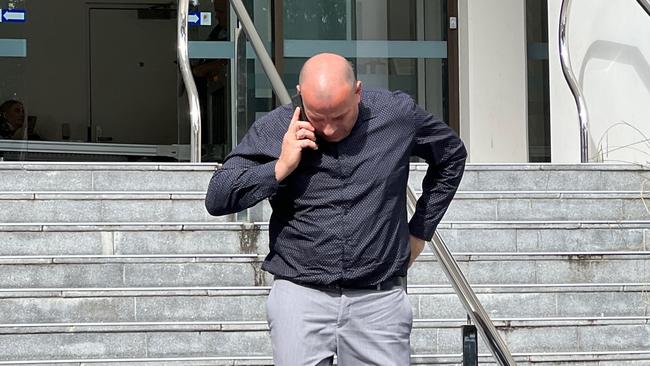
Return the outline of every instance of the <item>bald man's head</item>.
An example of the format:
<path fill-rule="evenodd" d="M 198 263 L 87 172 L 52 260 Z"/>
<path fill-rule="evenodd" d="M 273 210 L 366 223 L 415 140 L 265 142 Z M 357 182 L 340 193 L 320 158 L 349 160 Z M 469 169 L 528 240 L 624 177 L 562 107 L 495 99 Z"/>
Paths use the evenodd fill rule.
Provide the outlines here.
<path fill-rule="evenodd" d="M 352 64 L 342 56 L 331 53 L 322 53 L 312 57 L 306 61 L 301 70 L 299 77 L 299 84 L 302 85 L 306 82 L 311 80 L 308 78 L 313 75 L 326 74 L 331 77 L 335 76 L 352 87 L 354 87 L 356 80 Z"/>
<path fill-rule="evenodd" d="M 358 114 L 358 107 L 361 96 L 361 82 L 356 81 L 351 64 L 342 56 L 330 53 L 323 53 L 312 57 L 303 66 L 300 73 L 299 84 L 297 88 L 303 99 L 304 111 L 309 120 L 315 128 L 318 134 L 326 140 L 334 142 L 341 140 L 349 135 L 356 121 Z"/>

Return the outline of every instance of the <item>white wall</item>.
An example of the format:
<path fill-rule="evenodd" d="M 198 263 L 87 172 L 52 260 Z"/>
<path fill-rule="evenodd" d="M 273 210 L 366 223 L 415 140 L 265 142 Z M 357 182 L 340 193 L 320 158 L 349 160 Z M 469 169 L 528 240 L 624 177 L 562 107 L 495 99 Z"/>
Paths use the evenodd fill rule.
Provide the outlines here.
<path fill-rule="evenodd" d="M 590 149 L 590 157 L 613 162 L 650 162 L 650 143 L 639 143 L 623 148 L 619 147 L 641 141 L 650 135 L 650 18 L 635 1 L 609 0 L 582 0 L 573 2 L 570 13 L 568 35 L 572 63 L 576 77 L 583 90 L 590 117 L 590 135 L 593 143 Z M 574 100 L 563 77 L 559 59 L 557 32 L 561 5 L 561 0 L 549 0 L 549 58 L 552 161 L 557 163 L 580 162 L 578 117 Z M 627 122 L 632 126 L 615 124 Z M 598 154 L 599 149 L 603 151 L 602 156 Z"/>
<path fill-rule="evenodd" d="M 523 0 L 492 0 L 488 1 L 466 0 L 459 0 L 459 12 L 460 21 L 459 36 L 461 99 L 461 135 L 469 149 L 469 161 L 474 163 L 487 162 L 528 162 L 527 137 L 526 49 L 525 4 Z"/>

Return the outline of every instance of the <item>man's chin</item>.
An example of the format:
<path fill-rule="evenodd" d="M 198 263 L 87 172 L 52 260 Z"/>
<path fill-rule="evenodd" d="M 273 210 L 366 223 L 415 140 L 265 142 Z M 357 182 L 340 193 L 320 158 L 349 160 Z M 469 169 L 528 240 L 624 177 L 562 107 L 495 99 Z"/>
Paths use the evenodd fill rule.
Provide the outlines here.
<path fill-rule="evenodd" d="M 334 143 L 339 142 L 341 139 L 342 138 L 328 137 L 323 137 L 323 140 L 327 141 L 325 142 Z"/>
<path fill-rule="evenodd" d="M 341 141 L 345 139 L 349 134 L 349 133 L 345 134 L 333 134 L 328 136 L 324 135 L 321 135 L 320 137 L 327 142 L 332 143 L 336 143 Z"/>

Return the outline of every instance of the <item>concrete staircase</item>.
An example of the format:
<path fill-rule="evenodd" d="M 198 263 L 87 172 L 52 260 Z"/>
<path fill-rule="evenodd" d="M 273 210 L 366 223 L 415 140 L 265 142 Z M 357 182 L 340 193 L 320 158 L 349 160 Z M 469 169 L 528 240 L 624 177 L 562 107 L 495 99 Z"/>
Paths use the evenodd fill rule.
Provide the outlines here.
<path fill-rule="evenodd" d="M 210 217 L 203 208 L 204 193 L 214 165 L 153 165 L 4 163 L 0 165 L 0 364 L 115 365 L 271 365 L 271 349 L 266 327 L 264 303 L 272 279 L 259 268 L 268 248 L 267 224 L 238 222 L 240 216 Z M 461 189 L 439 229 L 519 364 L 624 365 L 650 365 L 650 250 L 650 216 L 642 200 L 650 195 L 642 192 L 650 171 L 631 166 L 595 165 L 468 165 Z M 409 291 L 416 319 L 412 338 L 413 364 L 460 364 L 460 326 L 466 322 L 465 314 L 433 255 L 425 251 L 409 274 Z M 416 192 L 426 166 L 413 164 L 410 181 Z M 494 362 L 485 347 L 481 347 L 481 364 Z M 268 217 L 269 207 L 260 208 L 262 217 Z"/>

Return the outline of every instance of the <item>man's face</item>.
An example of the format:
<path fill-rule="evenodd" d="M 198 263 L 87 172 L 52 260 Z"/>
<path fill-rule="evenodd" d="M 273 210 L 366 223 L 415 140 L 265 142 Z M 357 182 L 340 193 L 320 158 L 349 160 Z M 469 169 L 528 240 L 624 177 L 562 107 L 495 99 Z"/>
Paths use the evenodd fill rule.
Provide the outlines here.
<path fill-rule="evenodd" d="M 315 129 L 317 134 L 325 140 L 329 142 L 337 142 L 342 140 L 349 135 L 357 120 L 361 95 L 361 83 L 357 80 L 354 86 L 340 88 L 341 90 L 325 98 L 315 95 L 308 90 L 301 90 L 305 115 Z"/>
<path fill-rule="evenodd" d="M 19 128 L 23 125 L 25 116 L 24 111 L 23 105 L 20 103 L 14 103 L 5 111 L 4 116 L 9 123 L 15 127 L 13 128 Z"/>

